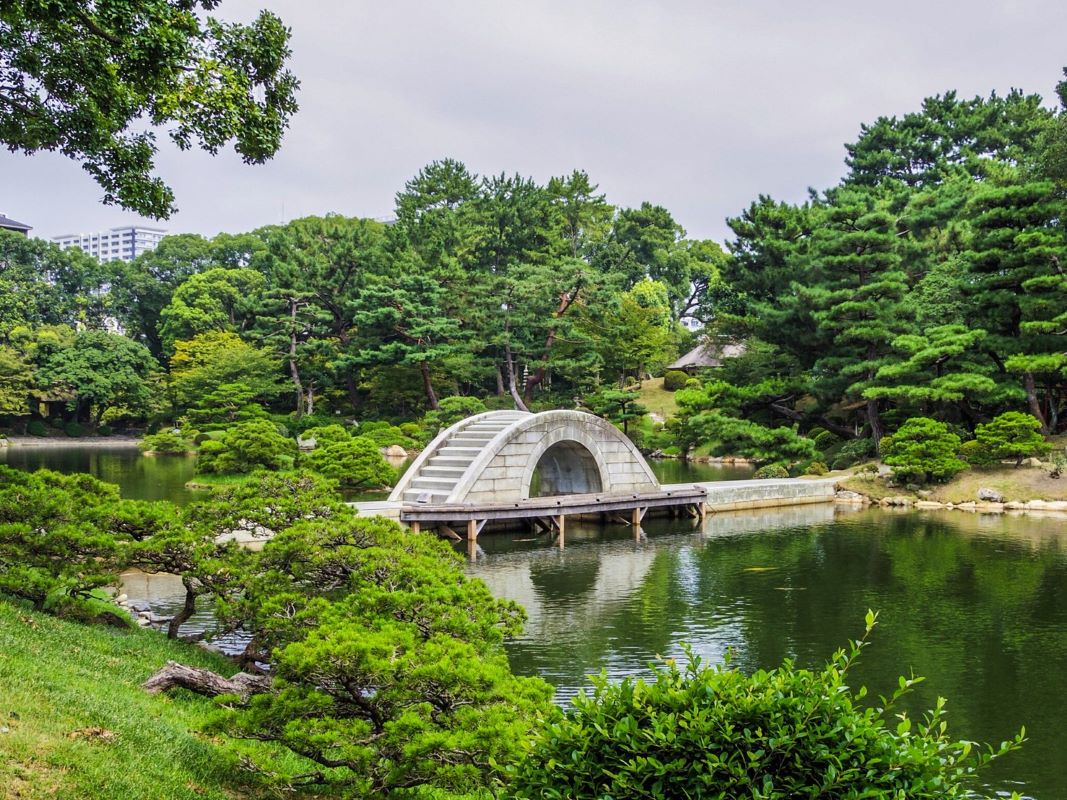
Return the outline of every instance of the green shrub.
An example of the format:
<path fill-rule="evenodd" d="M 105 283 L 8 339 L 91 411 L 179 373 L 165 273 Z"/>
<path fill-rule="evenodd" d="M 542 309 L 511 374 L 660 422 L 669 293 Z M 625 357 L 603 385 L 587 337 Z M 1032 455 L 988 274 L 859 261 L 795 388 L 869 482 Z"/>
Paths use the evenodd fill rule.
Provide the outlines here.
<path fill-rule="evenodd" d="M 992 465 L 996 461 L 990 453 L 989 448 L 981 442 L 975 439 L 963 443 L 960 447 L 958 454 L 962 460 L 973 467 L 980 467 Z"/>
<path fill-rule="evenodd" d="M 334 423 L 328 425 L 310 428 L 304 430 L 301 435 L 301 439 L 314 439 L 316 443 L 316 447 L 322 447 L 351 439 L 350 431 L 342 425 Z"/>
<path fill-rule="evenodd" d="M 763 466 L 756 470 L 753 477 L 757 479 L 780 479 L 789 477 L 788 469 L 784 465 L 775 463 Z"/>
<path fill-rule="evenodd" d="M 828 470 L 827 465 L 820 461 L 813 461 L 807 468 L 805 474 L 819 476 L 827 474 Z"/>
<path fill-rule="evenodd" d="M 244 474 L 258 469 L 279 470 L 291 467 L 296 449 L 295 442 L 281 435 L 274 423 L 267 419 L 257 419 L 237 424 L 226 430 L 218 441 L 203 442 L 197 464 L 197 471 L 225 474 Z"/>
<path fill-rule="evenodd" d="M 819 450 L 824 452 L 838 443 L 841 439 L 831 432 L 825 430 L 821 430 L 813 435 L 810 431 L 808 435 L 813 439 L 816 446 Z"/>
<path fill-rule="evenodd" d="M 840 448 L 832 464 L 834 470 L 845 469 L 859 461 L 872 455 L 874 451 L 874 439 L 864 438 L 847 441 Z"/>
<path fill-rule="evenodd" d="M 211 473 L 220 471 L 216 469 L 216 461 L 219 456 L 227 450 L 224 444 L 220 441 L 216 439 L 206 439 L 198 446 L 197 458 L 195 468 L 197 473 Z"/>
<path fill-rule="evenodd" d="M 43 421 L 38 419 L 33 419 L 27 424 L 26 429 L 27 434 L 32 436 L 43 437 L 47 435 L 47 429 Z"/>
<path fill-rule="evenodd" d="M 358 488 L 367 487 L 374 488 L 392 485 L 396 479 L 396 472 L 383 458 L 377 444 L 368 437 L 359 436 L 317 448 L 301 457 L 301 465 L 326 477 L 334 479 L 343 486 L 350 488 Z"/>
<path fill-rule="evenodd" d="M 1050 451 L 1050 446 L 1041 435 L 1039 421 L 1030 414 L 1018 412 L 1007 412 L 1000 415 L 990 422 L 976 427 L 976 440 L 984 446 L 993 460 L 1013 459 L 1017 468 L 1025 457 L 1042 455 Z"/>
<path fill-rule="evenodd" d="M 96 429 L 96 433 L 100 436 L 108 437 L 113 435 L 114 431 L 112 427 L 106 424 L 101 424 Z"/>
<path fill-rule="evenodd" d="M 1020 747 L 1025 732 L 996 749 L 972 747 L 972 743 L 952 741 L 947 735 L 943 697 L 924 720 L 915 722 L 898 710 L 898 703 L 922 678 L 900 678 L 898 690 L 876 708 L 864 705 L 865 689 L 852 690 L 850 673 L 875 624 L 875 614 L 868 613 L 865 637 L 838 651 L 821 670 L 800 669 L 787 659 L 779 668 L 747 674 L 727 664 L 709 668 L 687 648 L 683 665 L 670 659 L 655 667 L 651 682 L 630 678 L 612 684 L 604 673 L 593 679 L 593 695 L 579 693 L 561 719 L 549 722 L 536 734 L 530 754 L 509 770 L 514 798 L 762 798 L 766 800 L 793 800 L 797 798 L 870 798 L 874 800 L 975 797 L 976 774 L 992 760 Z"/>
<path fill-rule="evenodd" d="M 163 454 L 184 454 L 190 451 L 188 440 L 180 434 L 172 431 L 165 431 L 144 437 L 139 446 L 142 452 L 151 452 Z"/>
<path fill-rule="evenodd" d="M 419 445 L 416 440 L 404 434 L 400 428 L 386 424 L 384 428 L 380 426 L 368 431 L 361 426 L 357 435 L 374 442 L 377 447 L 382 448 L 397 445 L 406 449 L 417 449 Z"/>
<path fill-rule="evenodd" d="M 680 370 L 669 370 L 664 374 L 663 387 L 666 391 L 673 392 L 686 387 L 687 382 L 689 378 L 688 374 Z"/>
<path fill-rule="evenodd" d="M 485 403 L 478 398 L 462 396 L 445 397 L 439 401 L 438 409 L 425 413 L 422 422 L 422 427 L 433 435 L 439 431 L 449 427 L 463 419 L 487 411 Z M 509 396 L 507 408 L 512 402 Z"/>
<path fill-rule="evenodd" d="M 955 456 L 961 446 L 959 437 L 949 431 L 944 423 L 925 417 L 910 418 L 895 434 L 882 439 L 882 454 L 884 463 L 892 467 L 894 478 L 903 483 L 945 482 L 957 473 L 967 468 L 967 464 Z"/>
<path fill-rule="evenodd" d="M 63 427 L 64 432 L 68 437 L 75 438 L 79 438 L 84 436 L 86 432 L 85 427 L 76 421 L 68 421 Z"/>

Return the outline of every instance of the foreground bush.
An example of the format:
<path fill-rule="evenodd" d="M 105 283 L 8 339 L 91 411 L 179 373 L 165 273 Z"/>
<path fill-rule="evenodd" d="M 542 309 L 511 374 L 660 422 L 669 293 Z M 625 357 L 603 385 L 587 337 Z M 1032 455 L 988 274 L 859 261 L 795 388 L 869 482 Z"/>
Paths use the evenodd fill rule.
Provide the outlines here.
<path fill-rule="evenodd" d="M 945 482 L 957 473 L 967 468 L 967 464 L 959 459 L 956 455 L 960 448 L 960 438 L 951 432 L 944 423 L 925 417 L 910 418 L 895 434 L 883 438 L 881 442 L 884 463 L 892 467 L 894 479 L 904 482 L 925 483 L 930 481 Z"/>
<path fill-rule="evenodd" d="M 757 469 L 752 476 L 757 479 L 783 479 L 789 477 L 789 473 L 786 467 L 780 464 L 769 464 Z"/>
<path fill-rule="evenodd" d="M 861 706 L 865 690 L 852 691 L 845 681 L 876 621 L 869 611 L 865 638 L 836 653 L 821 671 L 798 669 L 788 660 L 779 668 L 747 675 L 727 666 L 707 667 L 690 652 L 683 668 L 670 659 L 656 669 L 652 682 L 630 679 L 612 686 L 604 674 L 594 680 L 593 695 L 580 694 L 564 718 L 545 727 L 537 736 L 530 754 L 512 772 L 514 798 L 756 798 L 763 800 L 798 800 L 810 798 L 867 798 L 874 800 L 912 800 L 974 797 L 975 774 L 991 760 L 1019 747 L 1024 735 L 987 753 L 947 737 L 942 699 L 924 721 L 914 723 L 893 706 L 919 679 L 900 679 L 900 688 L 882 709 Z"/>

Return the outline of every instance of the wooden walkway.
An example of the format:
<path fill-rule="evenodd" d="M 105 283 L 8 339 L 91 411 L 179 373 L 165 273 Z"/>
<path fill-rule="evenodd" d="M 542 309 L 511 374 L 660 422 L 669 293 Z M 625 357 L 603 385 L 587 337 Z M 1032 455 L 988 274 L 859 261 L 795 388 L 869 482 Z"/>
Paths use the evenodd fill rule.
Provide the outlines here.
<path fill-rule="evenodd" d="M 469 553 L 473 559 L 477 549 L 477 538 L 488 523 L 517 523 L 527 525 L 541 532 L 553 533 L 560 548 L 565 546 L 566 517 L 596 514 L 602 519 L 615 521 L 630 525 L 639 533 L 642 520 L 650 509 L 664 509 L 673 514 L 685 514 L 702 521 L 706 513 L 707 489 L 692 485 L 682 485 L 655 492 L 628 494 L 579 494 L 532 498 L 508 503 L 471 505 L 467 504 L 404 504 L 400 509 L 400 521 L 409 525 L 412 530 L 434 529 L 440 534 L 458 541 L 466 539 Z"/>

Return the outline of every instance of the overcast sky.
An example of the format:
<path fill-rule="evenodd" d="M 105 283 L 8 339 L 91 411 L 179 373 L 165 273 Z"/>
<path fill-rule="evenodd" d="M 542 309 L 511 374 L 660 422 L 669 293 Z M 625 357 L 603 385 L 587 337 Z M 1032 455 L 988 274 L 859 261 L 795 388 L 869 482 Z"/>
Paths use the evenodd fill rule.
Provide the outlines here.
<path fill-rule="evenodd" d="M 484 1 L 224 0 L 222 8 L 228 18 L 249 20 L 263 7 L 276 11 L 292 29 L 292 68 L 302 82 L 299 111 L 275 160 L 263 166 L 245 166 L 232 154 L 177 153 L 162 137 L 158 171 L 175 190 L 180 213 L 159 225 L 173 232 L 236 232 L 300 216 L 329 213 L 389 218 L 395 194 L 418 169 L 435 158 L 457 157 L 478 173 L 518 172 L 541 180 L 583 168 L 617 206 L 649 201 L 667 206 L 692 237 L 726 238 L 725 217 L 736 214 L 762 192 L 789 201 L 836 182 L 843 172 L 844 142 L 855 139 L 862 122 L 917 109 L 923 97 L 954 88 L 967 97 L 1016 87 L 1042 94 L 1050 105 L 1066 59 L 1067 2 L 1063 0 L 881 2 L 766 2 Z M 130 224 L 137 217 L 99 202 L 101 191 L 78 164 L 50 154 L 27 157 L 0 151 L 0 209 L 45 237 Z"/>

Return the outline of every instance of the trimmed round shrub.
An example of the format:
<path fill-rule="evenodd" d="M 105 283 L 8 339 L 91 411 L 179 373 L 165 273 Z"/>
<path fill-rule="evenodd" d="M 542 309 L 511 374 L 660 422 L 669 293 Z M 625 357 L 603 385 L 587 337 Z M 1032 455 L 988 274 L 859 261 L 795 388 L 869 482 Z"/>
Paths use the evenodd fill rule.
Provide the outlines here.
<path fill-rule="evenodd" d="M 806 469 L 805 474 L 819 476 L 825 475 L 829 471 L 826 465 L 820 461 L 814 461 Z"/>
<path fill-rule="evenodd" d="M 781 479 L 790 477 L 788 470 L 783 464 L 768 464 L 756 470 L 753 477 L 757 479 Z"/>
<path fill-rule="evenodd" d="M 393 485 L 396 479 L 396 472 L 383 458 L 377 444 L 368 437 L 358 436 L 323 447 L 318 447 L 301 457 L 301 465 L 324 476 L 337 480 L 340 485 L 350 488 L 373 488 Z"/>
<path fill-rule="evenodd" d="M 923 417 L 910 418 L 895 434 L 882 438 L 882 454 L 884 463 L 892 467 L 894 479 L 901 483 L 945 482 L 957 473 L 967 468 L 967 464 L 960 460 L 956 455 L 961 446 L 959 437 L 951 432 L 943 422 Z"/>
<path fill-rule="evenodd" d="M 164 431 L 144 437 L 139 445 L 142 452 L 150 452 L 162 454 L 184 454 L 190 450 L 187 439 L 180 434 L 169 431 Z"/>
<path fill-rule="evenodd" d="M 113 435 L 114 431 L 112 427 L 106 424 L 101 424 L 96 429 L 96 433 L 100 436 L 107 437 Z"/>
<path fill-rule="evenodd" d="M 26 429 L 27 434 L 32 436 L 43 437 L 47 435 L 47 428 L 44 422 L 38 419 L 33 419 L 27 424 Z"/>
<path fill-rule="evenodd" d="M 66 436 L 73 438 L 79 438 L 85 435 L 86 431 L 85 427 L 76 421 L 70 421 L 64 425 L 63 429 Z"/>
<path fill-rule="evenodd" d="M 296 447 L 295 442 L 279 433 L 275 424 L 267 419 L 258 419 L 240 423 L 226 430 L 218 441 L 204 442 L 201 446 L 197 466 L 198 471 L 225 474 L 241 474 L 251 472 L 257 469 L 280 470 L 292 467 Z"/>
<path fill-rule="evenodd" d="M 335 423 L 327 425 L 310 428 L 304 430 L 301 435 L 301 439 L 314 439 L 316 444 L 316 448 L 328 446 L 340 442 L 349 440 L 351 437 L 349 431 L 342 425 Z"/>
<path fill-rule="evenodd" d="M 688 374 L 680 370 L 668 370 L 664 375 L 663 387 L 667 391 L 673 392 L 686 387 L 689 378 Z"/>

